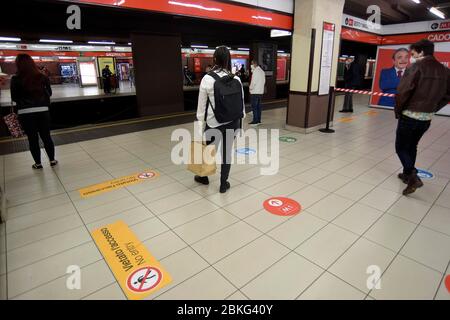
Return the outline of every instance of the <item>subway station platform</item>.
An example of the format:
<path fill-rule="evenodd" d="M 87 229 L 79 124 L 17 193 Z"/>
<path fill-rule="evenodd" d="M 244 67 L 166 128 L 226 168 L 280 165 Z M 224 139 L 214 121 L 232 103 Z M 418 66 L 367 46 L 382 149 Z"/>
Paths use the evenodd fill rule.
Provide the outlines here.
<path fill-rule="evenodd" d="M 207 186 L 196 184 L 184 165 L 174 165 L 171 160 L 171 151 L 175 143 L 170 141 L 171 133 L 178 128 L 192 129 L 192 123 L 171 125 L 96 138 L 95 129 L 77 142 L 57 145 L 58 166 L 53 169 L 44 161 L 44 171 L 33 171 L 31 155 L 26 151 L 2 155 L 0 159 L 0 183 L 7 197 L 6 248 L 1 253 L 8 263 L 1 275 L 9 299 L 127 299 L 91 236 L 93 230 L 120 220 L 124 222 L 172 277 L 173 282 L 145 299 L 355 299 L 450 299 L 444 280 L 450 271 L 450 124 L 447 117 L 436 117 L 421 144 L 418 160 L 419 167 L 432 173 L 433 179 L 424 180 L 425 186 L 409 197 L 402 196 L 403 184 L 396 176 L 401 167 L 394 150 L 396 121 L 391 111 L 369 109 L 367 98 L 358 95 L 354 115 L 335 113 L 334 134 L 313 133 L 305 135 L 285 130 L 286 108 L 263 111 L 263 124 L 258 129 L 279 129 L 281 136 L 292 138 L 287 142 L 280 141 L 280 170 L 275 176 L 262 176 L 258 164 L 233 165 L 230 178 L 231 188 L 226 194 L 219 194 L 217 174 Z M 80 197 L 79 189 L 149 169 L 159 173 L 158 179 L 119 189 L 86 199 Z M 264 209 L 263 202 L 274 196 L 289 197 L 302 205 L 302 212 L 292 217 L 273 216 Z M 67 290 L 67 267 L 72 265 L 81 267 L 81 286 L 79 290 Z M 369 266 L 376 266 L 381 273 L 380 287 L 369 289 L 367 282 L 370 275 Z M 337 106 L 342 104 L 342 97 L 338 97 Z"/>
<path fill-rule="evenodd" d="M 103 98 L 109 96 L 119 96 L 136 95 L 135 87 L 131 86 L 129 82 L 120 82 L 120 86 L 114 94 L 105 94 L 103 90 L 96 86 L 86 87 L 81 87 L 77 84 L 73 84 L 53 85 L 52 88 L 53 93 L 52 96 L 52 102 L 64 102 L 69 101 L 89 99 L 96 98 Z M 0 95 L 0 106 L 7 107 L 11 106 L 11 97 L 10 90 L 1 90 Z"/>

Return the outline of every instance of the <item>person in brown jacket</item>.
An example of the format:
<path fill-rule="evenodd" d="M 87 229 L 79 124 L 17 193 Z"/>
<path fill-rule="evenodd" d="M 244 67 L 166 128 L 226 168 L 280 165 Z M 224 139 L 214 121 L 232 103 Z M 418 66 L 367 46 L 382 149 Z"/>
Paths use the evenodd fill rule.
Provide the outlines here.
<path fill-rule="evenodd" d="M 450 97 L 450 70 L 434 58 L 434 43 L 424 39 L 410 46 L 412 64 L 406 71 L 399 85 L 396 98 L 395 115 L 398 120 L 398 126 L 396 136 L 396 152 L 403 166 L 403 172 L 397 176 L 408 186 L 403 192 L 404 196 L 415 192 L 418 188 L 422 187 L 423 183 L 418 176 L 415 166 L 417 154 L 417 148 L 421 139 L 430 127 L 433 115 L 449 103 Z"/>

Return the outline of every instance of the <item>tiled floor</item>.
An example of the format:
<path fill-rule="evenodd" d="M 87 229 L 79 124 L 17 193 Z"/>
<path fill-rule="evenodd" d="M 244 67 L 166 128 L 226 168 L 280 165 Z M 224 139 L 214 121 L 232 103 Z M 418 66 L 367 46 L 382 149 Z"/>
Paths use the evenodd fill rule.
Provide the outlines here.
<path fill-rule="evenodd" d="M 56 150 L 61 164 L 53 170 L 46 165 L 42 172 L 33 172 L 30 167 L 31 157 L 27 151 L 0 157 L 0 181 L 8 196 L 7 249 L 0 253 L 7 259 L 7 270 L 1 268 L 1 279 L 7 278 L 8 299 L 126 299 L 121 289 L 92 239 L 90 231 L 118 220 L 124 220 L 173 277 L 173 283 L 152 295 L 150 299 L 450 299 L 450 294 L 445 287 L 445 276 L 449 274 L 450 246 L 450 118 L 437 117 L 420 145 L 419 167 L 431 170 L 436 178 L 425 182 L 425 187 L 407 198 L 401 195 L 403 184 L 395 177 L 401 167 L 394 152 L 395 119 L 390 111 L 378 110 L 376 115 L 367 115 L 366 99 L 357 96 L 358 105 L 354 121 L 335 123 L 336 134 L 315 133 L 304 135 L 282 129 L 280 134 L 297 138 L 295 143 L 280 143 L 280 170 L 276 176 L 261 176 L 258 164 L 234 165 L 231 175 L 232 188 L 225 196 L 218 193 L 218 176 L 212 178 L 210 186 L 198 186 L 184 167 L 170 163 L 172 126 L 60 146 Z M 152 167 L 162 175 L 159 179 L 86 199 L 80 198 L 77 190 L 82 187 L 141 171 Z M 262 202 L 272 196 L 286 196 L 298 201 L 304 209 L 300 214 L 291 218 L 272 215 L 263 210 Z M 69 265 L 80 265 L 82 278 L 81 290 L 66 290 L 66 270 Z M 285 109 L 265 111 L 263 128 L 284 128 Z M 374 277 L 378 271 L 382 275 L 378 283 Z"/>

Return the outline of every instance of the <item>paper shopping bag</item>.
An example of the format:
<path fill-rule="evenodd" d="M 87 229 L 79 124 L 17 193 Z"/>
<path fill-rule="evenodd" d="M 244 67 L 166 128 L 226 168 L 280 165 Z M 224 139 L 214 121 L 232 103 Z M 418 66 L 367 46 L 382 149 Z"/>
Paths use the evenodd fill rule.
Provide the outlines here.
<path fill-rule="evenodd" d="M 214 145 L 207 145 L 201 142 L 192 141 L 191 146 L 191 150 L 189 159 L 188 170 L 197 175 L 202 177 L 214 175 L 217 169 L 216 162 L 216 151 Z"/>

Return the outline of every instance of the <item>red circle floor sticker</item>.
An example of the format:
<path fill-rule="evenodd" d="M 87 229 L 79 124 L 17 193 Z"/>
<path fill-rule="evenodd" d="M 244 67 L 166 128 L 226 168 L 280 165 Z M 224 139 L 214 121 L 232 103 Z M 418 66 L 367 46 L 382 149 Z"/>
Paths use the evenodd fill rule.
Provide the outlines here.
<path fill-rule="evenodd" d="M 450 294 L 450 274 L 446 276 L 445 283 L 447 289 Z"/>
<path fill-rule="evenodd" d="M 155 173 L 153 172 L 144 172 L 146 173 L 142 173 L 138 175 L 138 178 L 141 179 L 149 179 L 154 177 L 155 175 Z"/>
<path fill-rule="evenodd" d="M 127 285 L 130 290 L 134 292 L 141 293 L 149 291 L 153 289 L 159 285 L 162 279 L 162 274 L 160 270 L 156 268 L 152 267 L 145 267 L 135 271 L 129 276 L 127 281 Z"/>
<path fill-rule="evenodd" d="M 272 214 L 282 216 L 292 216 L 298 214 L 302 209 L 300 204 L 294 200 L 287 198 L 279 197 L 275 197 L 269 199 L 264 202 L 264 206 L 265 210 L 266 210 Z"/>

